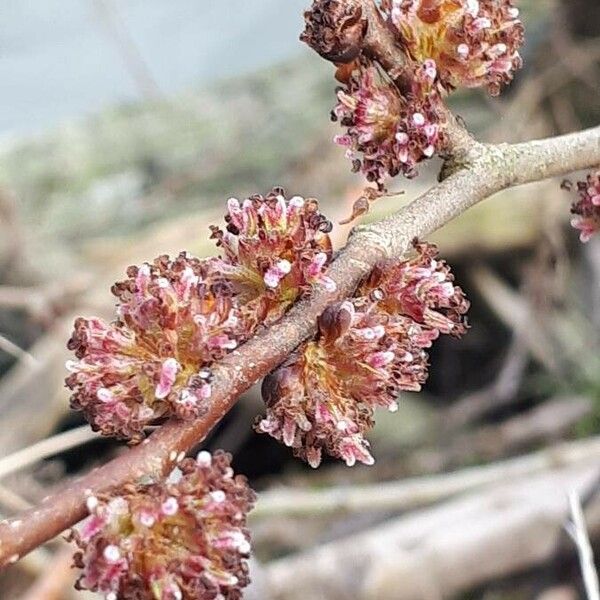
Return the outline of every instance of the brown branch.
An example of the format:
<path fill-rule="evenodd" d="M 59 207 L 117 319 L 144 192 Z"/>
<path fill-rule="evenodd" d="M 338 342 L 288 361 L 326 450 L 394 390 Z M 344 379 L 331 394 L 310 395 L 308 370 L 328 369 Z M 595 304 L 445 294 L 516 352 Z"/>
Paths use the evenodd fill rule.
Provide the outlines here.
<path fill-rule="evenodd" d="M 180 453 L 186 452 L 201 442 L 213 427 L 233 406 L 241 394 L 285 359 L 295 347 L 315 331 L 317 318 L 331 302 L 351 295 L 360 280 L 384 257 L 401 257 L 415 237 L 423 238 L 480 201 L 505 188 L 600 165 L 600 126 L 574 134 L 516 145 L 482 146 L 472 162 L 395 214 L 377 223 L 356 228 L 345 247 L 331 266 L 329 273 L 338 286 L 335 294 L 317 291 L 311 298 L 297 304 L 282 321 L 257 336 L 224 359 L 215 369 L 214 393 L 209 407 L 204 416 L 191 423 L 171 421 L 152 434 L 148 440 L 107 464 L 74 482 L 69 488 L 47 498 L 37 507 L 0 525 L 0 565 L 9 564 L 86 516 L 85 499 L 87 494 L 122 484 L 148 474 L 156 475 L 171 471 Z"/>

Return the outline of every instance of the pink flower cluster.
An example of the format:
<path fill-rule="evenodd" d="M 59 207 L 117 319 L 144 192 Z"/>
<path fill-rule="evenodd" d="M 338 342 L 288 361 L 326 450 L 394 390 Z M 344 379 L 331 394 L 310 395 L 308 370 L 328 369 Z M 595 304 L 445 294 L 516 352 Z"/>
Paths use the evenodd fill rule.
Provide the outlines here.
<path fill-rule="evenodd" d="M 166 417 L 195 418 L 203 411 L 211 394 L 211 365 L 252 336 L 259 326 L 279 319 L 291 304 L 317 284 L 332 290 L 334 284 L 325 274 L 331 255 L 330 224 L 319 212 L 316 200 L 297 197 L 286 200 L 282 189 L 276 189 L 266 197 L 255 196 L 244 201 L 230 200 L 226 233 L 214 227 L 213 232 L 224 252 L 223 257 L 200 260 L 183 253 L 173 260 L 163 255 L 150 264 L 129 268 L 127 279 L 114 285 L 112 292 L 118 298 L 116 322 L 108 323 L 98 318 L 78 318 L 68 346 L 77 359 L 66 364 L 71 373 L 65 382 L 72 391 L 71 406 L 83 412 L 93 428 L 105 434 L 130 439 L 134 444 L 142 439 L 145 426 Z"/>
<path fill-rule="evenodd" d="M 336 27 L 334 16 L 340 11 L 337 3 L 315 1 L 313 8 L 306 16 L 306 30 L 302 38 L 315 49 L 336 62 L 324 48 L 331 52 L 336 45 L 350 44 L 355 51 L 351 53 L 340 51 L 339 61 L 344 63 L 337 71 L 346 86 L 337 92 L 338 102 L 332 112 L 333 119 L 338 120 L 346 132 L 336 137 L 334 141 L 345 148 L 355 171 L 360 171 L 384 193 L 384 179 L 401 174 L 410 177 L 416 176 L 416 164 L 443 150 L 445 141 L 444 130 L 446 122 L 442 96 L 458 87 L 486 87 L 494 96 L 499 93 L 502 85 L 508 83 L 522 63 L 519 51 L 524 35 L 518 10 L 510 0 L 381 0 L 380 7 L 382 17 L 397 40 L 397 47 L 405 54 L 401 64 L 391 67 L 378 64 L 371 48 L 363 52 L 353 46 L 363 43 L 367 24 L 361 11 L 352 15 L 352 28 L 344 27 L 342 18 Z"/>
<path fill-rule="evenodd" d="M 586 180 L 577 183 L 577 187 L 579 198 L 573 205 L 571 211 L 573 215 L 571 222 L 572 226 L 580 231 L 580 238 L 582 242 L 587 242 L 596 234 L 600 231 L 600 169 L 594 173 L 589 174 Z"/>
<path fill-rule="evenodd" d="M 266 198 L 260 195 L 252 196 L 241 203 L 235 198 L 229 199 L 226 232 L 212 226 L 213 236 L 225 254 L 218 262 L 218 267 L 224 278 L 232 287 L 233 293 L 247 305 L 245 312 L 251 311 L 258 322 L 267 324 L 280 318 L 287 308 L 314 285 L 320 285 L 331 291 L 335 291 L 335 284 L 326 274 L 326 268 L 331 258 L 332 248 L 329 234 L 333 225 L 320 213 L 317 199 L 295 196 L 286 201 L 282 188 L 275 188 Z"/>
<path fill-rule="evenodd" d="M 347 149 L 347 154 L 354 162 L 356 171 L 360 170 L 369 181 L 377 183 L 378 189 L 384 189 L 384 180 L 400 173 L 413 178 L 416 174 L 415 166 L 424 159 L 432 157 L 441 147 L 444 139 L 440 95 L 434 88 L 436 73 L 435 62 L 427 61 L 417 69 L 412 80 L 412 89 L 403 95 L 389 78 L 376 63 L 362 59 L 350 78 L 346 88 L 338 91 L 338 104 L 333 108 L 332 117 L 348 130 L 345 134 L 336 136 L 335 142 Z"/>
<path fill-rule="evenodd" d="M 433 245 L 415 244 L 416 256 L 410 260 L 387 262 L 378 266 L 361 286 L 353 299 L 328 308 L 320 318 L 318 337 L 302 346 L 296 354 L 266 379 L 263 385 L 263 395 L 267 408 L 267 415 L 257 423 L 257 430 L 271 435 L 293 449 L 294 453 L 316 467 L 320 464 L 323 450 L 351 466 L 358 462 L 371 465 L 373 461 L 365 435 L 373 425 L 374 408 L 381 407 L 396 411 L 399 391 L 418 391 L 427 378 L 427 355 L 426 350 L 441 333 L 460 336 L 466 331 L 465 314 L 470 306 L 461 289 L 455 286 L 448 265 L 437 258 L 437 250 Z"/>
<path fill-rule="evenodd" d="M 230 466 L 230 456 L 222 452 L 215 453 L 201 452 L 196 460 L 186 458 L 166 481 L 147 484 L 129 484 L 114 493 L 88 497 L 87 504 L 90 515 L 70 536 L 79 549 L 74 558 L 76 566 L 83 571 L 75 587 L 104 594 L 107 600 L 138 600 L 142 599 L 167 600 L 239 600 L 242 596 L 242 590 L 249 582 L 246 560 L 250 552 L 249 534 L 246 528 L 246 517 L 256 498 L 243 476 L 235 476 Z"/>
<path fill-rule="evenodd" d="M 499 94 L 502 85 L 511 82 L 515 71 L 523 64 L 518 50 L 523 42 L 524 33 L 518 10 L 511 0 L 385 0 L 384 13 L 396 30 L 400 40 L 412 60 L 419 64 L 432 59 L 437 67 L 439 85 L 449 91 L 457 87 L 472 88 L 486 86 L 492 95 Z"/>

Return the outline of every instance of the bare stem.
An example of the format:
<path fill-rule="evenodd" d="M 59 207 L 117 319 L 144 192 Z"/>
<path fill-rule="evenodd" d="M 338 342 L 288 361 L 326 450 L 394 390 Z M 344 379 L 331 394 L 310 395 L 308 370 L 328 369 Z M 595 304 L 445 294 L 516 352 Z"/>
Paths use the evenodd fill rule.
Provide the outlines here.
<path fill-rule="evenodd" d="M 570 534 L 577 548 L 587 596 L 588 600 L 600 600 L 600 589 L 598 577 L 595 567 L 593 552 L 586 526 L 585 520 L 581 503 L 578 493 L 573 489 L 568 495 L 572 521 L 567 530 Z"/>

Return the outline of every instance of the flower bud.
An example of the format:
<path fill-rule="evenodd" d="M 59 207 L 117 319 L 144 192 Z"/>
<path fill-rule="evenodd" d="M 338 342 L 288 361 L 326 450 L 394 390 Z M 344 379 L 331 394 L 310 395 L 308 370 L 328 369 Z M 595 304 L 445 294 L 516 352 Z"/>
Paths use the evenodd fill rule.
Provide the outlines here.
<path fill-rule="evenodd" d="M 310 10 L 305 12 L 305 29 L 300 39 L 311 47 L 325 59 L 338 63 L 347 63 L 357 58 L 362 49 L 367 23 L 363 17 L 361 4 L 355 0 L 315 0 Z"/>

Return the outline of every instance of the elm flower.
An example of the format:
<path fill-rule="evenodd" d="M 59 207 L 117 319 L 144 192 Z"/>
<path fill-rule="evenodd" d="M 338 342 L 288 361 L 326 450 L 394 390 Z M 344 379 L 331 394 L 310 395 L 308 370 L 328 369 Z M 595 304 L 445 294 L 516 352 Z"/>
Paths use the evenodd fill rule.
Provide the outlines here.
<path fill-rule="evenodd" d="M 382 309 L 391 314 L 403 314 L 430 331 L 460 337 L 466 332 L 465 316 L 470 306 L 461 289 L 455 286 L 454 277 L 448 264 L 438 257 L 438 251 L 435 245 L 415 241 L 414 245 L 415 253 L 414 257 L 403 261 L 386 261 L 378 264 L 358 290 L 358 294 L 367 295 L 376 292 L 384 295 L 379 304 Z"/>
<path fill-rule="evenodd" d="M 234 476 L 230 464 L 231 456 L 219 451 L 212 455 L 201 451 L 197 460 L 185 459 L 167 480 L 146 484 L 129 484 L 111 493 L 88 497 L 87 504 L 90 515 L 69 537 L 79 547 L 74 557 L 75 566 L 83 570 L 75 588 L 99 592 L 108 600 L 239 600 L 242 596 L 242 590 L 249 582 L 247 559 L 250 553 L 249 533 L 246 527 L 246 517 L 256 498 L 243 476 Z"/>
<path fill-rule="evenodd" d="M 78 318 L 67 348 L 75 352 L 77 360 L 66 363 L 71 373 L 65 382 L 72 391 L 71 406 L 83 412 L 93 428 L 103 433 L 139 442 L 143 436 L 143 427 L 154 421 L 174 414 L 185 419 L 198 416 L 211 393 L 209 365 L 237 347 L 249 334 L 231 294 L 224 293 L 221 284 L 214 279 L 214 262 L 197 260 L 183 253 L 173 261 L 163 255 L 152 263 L 128 269 L 128 279 L 113 286 L 113 292 L 118 299 L 118 319 L 111 324 L 97 318 Z"/>
<path fill-rule="evenodd" d="M 600 231 L 600 169 L 594 173 L 589 174 L 586 180 L 577 183 L 577 188 L 579 199 L 573 203 L 571 211 L 573 215 L 571 221 L 571 225 L 580 231 L 580 240 L 585 243 L 589 241 L 594 235 Z"/>
<path fill-rule="evenodd" d="M 355 298 L 328 308 L 320 317 L 318 336 L 305 344 L 283 365 L 267 377 L 263 384 L 263 395 L 267 408 L 267 415 L 255 425 L 259 432 L 267 433 L 293 449 L 294 453 L 316 467 L 320 464 L 323 451 L 342 459 L 350 466 L 358 462 L 371 465 L 374 461 L 365 435 L 372 427 L 375 407 L 383 407 L 393 412 L 397 410 L 397 397 L 400 391 L 419 391 L 427 378 L 427 355 L 426 350 L 442 332 L 460 337 L 466 330 L 465 314 L 469 306 L 461 289 L 454 285 L 452 276 L 446 264 L 438 259 L 435 246 L 416 244 L 416 257 L 403 261 L 390 261 L 378 266 L 359 288 Z"/>
<path fill-rule="evenodd" d="M 398 33 L 402 44 L 412 59 L 418 64 L 432 59 L 437 66 L 440 85 L 448 91 L 461 86 L 470 88 L 486 86 L 492 95 L 498 95 L 502 85 L 510 82 L 516 70 L 523 65 L 519 50 L 524 38 L 524 30 L 519 17 L 519 11 L 510 0 L 384 0 L 382 7 L 385 14 Z"/>
<path fill-rule="evenodd" d="M 384 179 L 402 173 L 409 178 L 416 175 L 416 164 L 432 156 L 442 148 L 444 140 L 441 97 L 433 85 L 437 74 L 434 61 L 427 61 L 415 70 L 410 89 L 403 94 L 389 78 L 375 63 L 362 59 L 357 68 L 351 75 L 345 88 L 338 91 L 338 103 L 332 111 L 332 118 L 348 129 L 346 133 L 335 137 L 334 142 L 346 148 L 347 157 L 353 160 L 354 170 L 363 172 L 368 181 L 375 182 L 380 190 L 384 189 Z"/>
<path fill-rule="evenodd" d="M 246 315 L 256 324 L 269 324 L 279 319 L 292 304 L 314 286 L 319 285 L 330 291 L 335 291 L 335 284 L 325 273 L 332 254 L 331 241 L 328 234 L 331 230 L 331 223 L 320 213 L 317 200 L 298 196 L 286 199 L 284 190 L 276 187 L 266 197 L 255 195 L 241 202 L 233 197 L 228 202 L 227 226 L 225 231 L 213 226 L 212 236 L 223 251 L 223 257 L 217 263 L 217 269 L 232 288 Z"/>
<path fill-rule="evenodd" d="M 259 327 L 277 321 L 294 302 L 317 284 L 332 292 L 336 286 L 326 273 L 332 252 L 330 237 L 331 223 L 319 212 L 317 201 L 296 196 L 287 201 L 281 188 L 276 188 L 267 197 L 253 196 L 242 203 L 230 199 L 226 231 L 213 227 L 213 235 L 223 250 L 223 257 L 201 260 L 183 253 L 173 260 L 166 256 L 159 257 L 152 263 L 128 268 L 127 279 L 114 285 L 112 290 L 117 299 L 117 319 L 110 324 L 99 318 L 77 319 L 68 347 L 75 352 L 76 360 L 66 363 L 70 373 L 65 384 L 72 390 L 71 407 L 82 411 L 94 430 L 139 443 L 147 425 L 171 416 L 187 419 L 197 418 L 205 408 L 211 393 L 211 365 L 249 339 Z"/>

